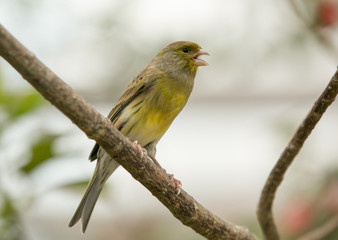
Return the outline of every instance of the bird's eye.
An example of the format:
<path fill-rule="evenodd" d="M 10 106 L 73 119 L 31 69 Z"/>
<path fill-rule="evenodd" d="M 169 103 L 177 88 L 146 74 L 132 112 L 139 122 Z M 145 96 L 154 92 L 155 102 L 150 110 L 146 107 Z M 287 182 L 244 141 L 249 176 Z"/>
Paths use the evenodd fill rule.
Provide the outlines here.
<path fill-rule="evenodd" d="M 189 52 L 188 48 L 184 48 L 181 50 L 185 53 L 188 53 Z"/>

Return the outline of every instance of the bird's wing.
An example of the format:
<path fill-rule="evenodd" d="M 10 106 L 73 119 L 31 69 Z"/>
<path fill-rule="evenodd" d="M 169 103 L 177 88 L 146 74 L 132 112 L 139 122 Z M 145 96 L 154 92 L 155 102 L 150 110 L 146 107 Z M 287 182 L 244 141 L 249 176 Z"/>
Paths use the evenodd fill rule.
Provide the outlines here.
<path fill-rule="evenodd" d="M 122 112 L 134 99 L 145 91 L 150 87 L 148 83 L 149 81 L 147 68 L 146 68 L 140 72 L 133 80 L 128 86 L 126 90 L 120 98 L 119 100 L 109 114 L 107 118 L 108 118 L 113 122 L 119 117 Z M 89 161 L 93 161 L 97 158 L 97 154 L 100 146 L 96 143 L 91 152 L 89 156 Z"/>

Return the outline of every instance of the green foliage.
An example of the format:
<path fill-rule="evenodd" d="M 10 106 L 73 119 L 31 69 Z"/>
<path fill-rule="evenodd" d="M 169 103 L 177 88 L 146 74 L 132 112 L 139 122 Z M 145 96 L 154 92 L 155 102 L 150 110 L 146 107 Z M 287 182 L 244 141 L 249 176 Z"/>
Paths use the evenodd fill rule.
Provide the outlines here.
<path fill-rule="evenodd" d="M 13 203 L 13 200 L 7 195 L 3 193 L 1 193 L 2 206 L 1 204 L 0 207 L 0 233 L 1 239 L 8 240 L 15 240 L 22 239 L 22 235 L 20 219 L 19 214 L 16 208 Z"/>
<path fill-rule="evenodd" d="M 32 90 L 28 90 L 23 93 L 21 92 L 18 93 L 14 92 L 9 92 L 4 89 L 2 77 L 0 75 L 0 110 L 6 113 L 8 119 L 13 120 L 24 115 L 29 113 L 43 105 L 44 101 L 40 94 Z"/>
<path fill-rule="evenodd" d="M 11 92 L 5 89 L 0 70 L 0 141 L 4 132 L 11 128 L 12 125 L 17 123 L 17 120 L 31 116 L 39 109 L 44 106 L 45 101 L 43 99 L 35 90 L 31 89 L 20 91 Z M 21 221 L 21 216 L 25 209 L 25 207 L 21 203 L 27 200 L 31 200 L 30 196 L 21 196 L 19 201 L 17 201 L 18 197 L 14 197 L 6 187 L 3 182 L 0 182 L 0 240 L 15 240 L 24 239 Z M 46 163 L 55 156 L 53 149 L 53 144 L 60 135 L 53 134 L 46 132 L 37 132 L 38 139 L 34 142 L 25 141 L 25 143 L 29 146 L 31 154 L 27 154 L 26 164 L 22 167 L 18 166 L 14 166 L 18 174 L 24 174 L 23 177 L 24 181 L 30 181 L 32 175 L 37 168 Z M 6 160 L 10 164 L 11 160 L 7 159 Z"/>
<path fill-rule="evenodd" d="M 15 208 L 12 203 L 8 196 L 4 194 L 3 197 L 3 202 L 0 209 L 0 213 L 1 217 L 5 218 L 9 218 L 14 215 L 16 214 Z"/>
<path fill-rule="evenodd" d="M 52 158 L 55 155 L 52 148 L 53 146 L 54 141 L 60 136 L 57 135 L 44 135 L 35 143 L 31 146 L 31 150 L 32 154 L 29 160 L 20 170 L 26 174 L 28 174 L 45 162 Z"/>
<path fill-rule="evenodd" d="M 10 119 L 14 119 L 20 117 L 25 114 L 30 112 L 35 109 L 39 107 L 43 104 L 43 98 L 37 92 L 29 91 L 27 93 L 21 94 L 13 94 L 9 95 L 3 92 L 1 93 L 1 97 L 0 101 L 1 105 L 5 111 L 9 114 Z"/>

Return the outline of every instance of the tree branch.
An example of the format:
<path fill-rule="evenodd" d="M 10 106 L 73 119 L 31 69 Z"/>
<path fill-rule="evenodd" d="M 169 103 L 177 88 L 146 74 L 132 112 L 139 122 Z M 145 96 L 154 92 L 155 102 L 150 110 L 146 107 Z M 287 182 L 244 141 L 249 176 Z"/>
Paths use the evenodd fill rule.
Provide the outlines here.
<path fill-rule="evenodd" d="M 23 46 L 0 24 L 0 55 L 5 59 L 42 95 L 63 113 L 89 137 L 94 140 L 137 180 L 144 186 L 170 210 L 172 214 L 184 224 L 190 227 L 200 234 L 208 239 L 240 239 L 247 240 L 256 239 L 258 238 L 245 228 L 223 220 L 212 213 L 200 204 L 184 191 L 182 190 L 180 194 L 176 196 L 176 185 L 169 179 L 167 175 L 145 156 L 141 158 L 137 151 L 130 141 L 121 134 L 117 129 L 113 127 L 110 121 L 99 113 L 79 96 L 75 94 L 73 90 Z"/>
<path fill-rule="evenodd" d="M 315 103 L 313 107 L 297 130 L 296 132 L 282 153 L 278 161 L 272 170 L 266 182 L 261 194 L 257 212 L 258 218 L 266 239 L 276 240 L 280 239 L 278 233 L 273 217 L 272 210 L 273 201 L 278 187 L 282 181 L 285 173 L 302 147 L 305 141 L 328 107 L 334 101 L 338 91 L 338 69 L 324 91 Z"/>

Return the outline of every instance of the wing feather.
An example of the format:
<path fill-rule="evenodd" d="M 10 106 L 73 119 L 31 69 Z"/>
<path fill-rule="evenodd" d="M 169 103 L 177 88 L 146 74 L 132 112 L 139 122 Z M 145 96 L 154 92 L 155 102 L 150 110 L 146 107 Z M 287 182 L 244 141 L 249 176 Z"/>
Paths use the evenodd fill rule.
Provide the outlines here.
<path fill-rule="evenodd" d="M 107 117 L 108 118 L 113 122 L 115 122 L 126 107 L 137 97 L 141 94 L 149 89 L 149 86 L 146 86 L 150 79 L 144 80 L 146 79 L 145 75 L 149 75 L 147 73 L 147 68 L 146 68 L 142 71 L 141 71 L 139 75 L 135 77 L 133 81 L 129 84 L 126 90 L 120 98 L 119 100 L 114 107 L 110 112 Z M 93 161 L 97 158 L 97 154 L 100 147 L 96 142 L 89 156 L 89 161 Z"/>

